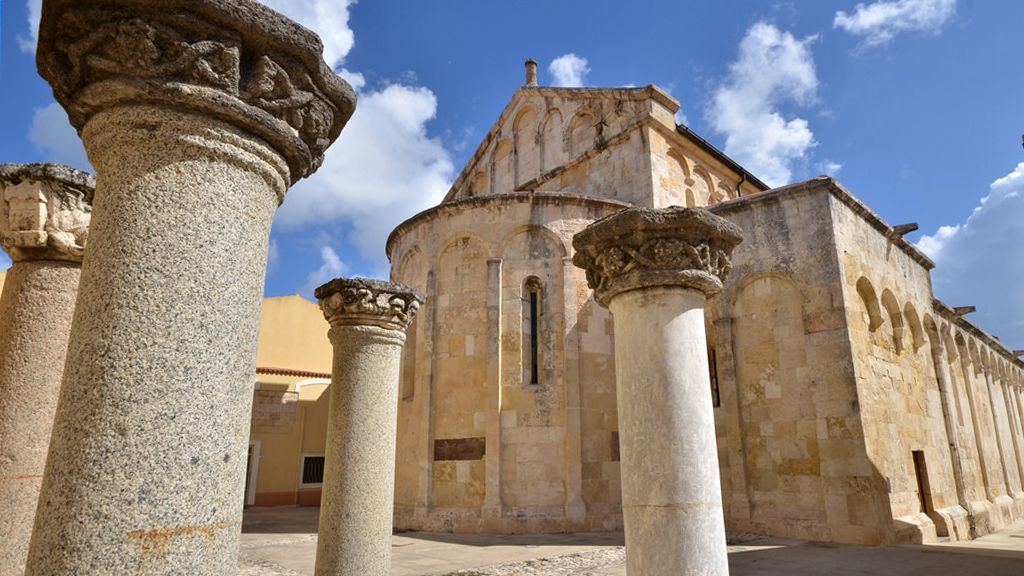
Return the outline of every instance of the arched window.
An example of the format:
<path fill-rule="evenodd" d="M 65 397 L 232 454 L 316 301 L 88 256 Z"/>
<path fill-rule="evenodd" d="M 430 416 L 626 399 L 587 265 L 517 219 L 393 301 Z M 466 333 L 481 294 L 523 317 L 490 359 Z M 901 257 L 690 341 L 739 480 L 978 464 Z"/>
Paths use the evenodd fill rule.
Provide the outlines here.
<path fill-rule="evenodd" d="M 522 355 L 524 379 L 524 385 L 539 385 L 540 347 L 540 333 L 542 318 L 542 285 L 538 277 L 532 276 L 524 280 L 522 295 Z"/>

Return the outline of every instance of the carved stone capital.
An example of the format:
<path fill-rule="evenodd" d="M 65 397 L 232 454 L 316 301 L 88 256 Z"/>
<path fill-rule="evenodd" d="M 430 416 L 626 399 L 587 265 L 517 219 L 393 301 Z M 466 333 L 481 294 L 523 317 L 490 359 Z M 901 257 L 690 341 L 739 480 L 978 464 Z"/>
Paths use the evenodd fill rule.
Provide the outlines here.
<path fill-rule="evenodd" d="M 331 326 L 353 325 L 374 326 L 395 330 L 406 331 L 425 299 L 424 295 L 418 291 L 405 285 L 377 280 L 360 278 L 351 279 L 337 278 L 317 288 L 314 293 L 319 302 L 320 307 Z"/>
<path fill-rule="evenodd" d="M 596 302 L 606 307 L 615 296 L 626 291 L 658 286 L 676 286 L 700 290 L 709 298 L 721 291 L 722 281 L 730 269 L 733 249 L 742 241 L 742 232 L 739 227 L 704 209 L 673 206 L 665 209 L 630 208 L 597 221 L 575 235 L 572 243 L 576 252 L 573 258 L 574 265 L 585 270 L 588 283 L 595 293 Z"/>
<path fill-rule="evenodd" d="M 30 164 L 0 164 L 0 187 L 2 194 L 0 205 L 0 246 L 15 261 L 38 260 L 60 260 L 81 262 L 87 240 L 95 182 L 91 174 L 62 165 L 34 163 Z"/>
<path fill-rule="evenodd" d="M 253 0 L 48 0 L 43 4 L 37 52 L 38 72 L 51 84 L 56 99 L 68 112 L 71 123 L 80 131 L 93 114 L 111 107 L 130 104 L 150 104 L 207 114 L 232 124 L 270 143 L 288 162 L 292 183 L 313 173 L 322 164 L 324 151 L 337 137 L 355 109 L 356 96 L 350 85 L 335 74 L 322 59 L 322 43 L 314 33 Z"/>

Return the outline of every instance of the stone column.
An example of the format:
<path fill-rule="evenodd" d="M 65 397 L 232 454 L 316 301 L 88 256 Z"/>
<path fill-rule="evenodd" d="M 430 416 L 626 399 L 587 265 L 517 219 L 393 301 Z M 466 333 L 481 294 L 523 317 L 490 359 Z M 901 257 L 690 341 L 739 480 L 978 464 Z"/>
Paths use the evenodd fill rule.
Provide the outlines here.
<path fill-rule="evenodd" d="M 258 329 L 271 221 L 290 184 L 314 172 L 354 109 L 355 93 L 323 63 L 317 36 L 252 0 L 46 0 L 42 6 L 37 65 L 81 136 L 98 175 L 90 236 L 71 333 L 67 361 L 26 569 L 30 576 L 137 574 L 235 575 L 240 531 Z"/>
<path fill-rule="evenodd" d="M 405 332 L 425 298 L 421 293 L 404 285 L 376 280 L 338 278 L 316 289 L 315 295 L 330 325 L 329 335 L 334 351 L 323 486 L 315 572 L 316 576 L 388 576 L 390 572 L 398 393 L 401 353 L 405 340 Z"/>
<path fill-rule="evenodd" d="M 95 179 L 88 173 L 56 164 L 0 164 L 0 245 L 13 260 L 0 301 L 0 504 L 0 576 L 19 575 L 23 572 L 53 424 L 80 275 L 82 255 L 87 237 Z"/>
<path fill-rule="evenodd" d="M 728 565 L 714 420 L 707 360 L 704 311 L 706 299 L 722 290 L 721 280 L 728 271 L 733 248 L 742 240 L 739 228 L 703 209 L 672 207 L 661 210 L 633 207 L 598 221 L 573 237 L 574 263 L 585 270 L 597 303 L 610 309 L 614 318 L 617 395 L 621 452 L 622 494 L 628 574 L 638 576 L 727 575 Z"/>

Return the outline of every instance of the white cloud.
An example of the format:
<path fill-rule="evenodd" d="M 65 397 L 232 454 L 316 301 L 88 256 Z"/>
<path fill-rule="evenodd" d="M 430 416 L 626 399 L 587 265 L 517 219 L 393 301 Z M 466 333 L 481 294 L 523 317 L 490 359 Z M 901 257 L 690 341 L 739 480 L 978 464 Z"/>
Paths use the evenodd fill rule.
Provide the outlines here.
<path fill-rule="evenodd" d="M 287 229 L 295 229 L 306 225 L 336 222 L 351 224 L 350 239 L 365 259 L 384 262 L 384 245 L 388 235 L 397 224 L 420 211 L 437 204 L 449 189 L 454 175 L 454 167 L 450 154 L 438 139 L 427 136 L 426 124 L 436 114 L 437 100 L 429 89 L 392 84 L 381 90 L 361 93 L 357 110 L 337 142 L 327 151 L 324 164 L 313 176 L 295 185 L 276 215 L 280 224 Z"/>
<path fill-rule="evenodd" d="M 41 18 L 41 8 L 42 0 L 28 0 L 27 4 L 28 14 L 29 35 L 28 39 L 21 34 L 17 34 L 17 41 L 22 52 L 34 54 L 38 38 L 39 23 Z"/>
<path fill-rule="evenodd" d="M 825 159 L 817 165 L 819 171 L 825 175 L 833 178 L 837 176 L 842 167 L 842 164 L 833 161 L 829 159 Z"/>
<path fill-rule="evenodd" d="M 273 238 L 271 238 L 268 249 L 267 266 L 267 275 L 271 274 L 276 271 L 280 263 L 280 250 L 277 241 Z"/>
<path fill-rule="evenodd" d="M 1017 287 L 1024 285 L 1024 184 L 1024 162 L 1008 175 L 991 183 L 988 194 L 962 223 L 940 227 L 932 236 L 922 236 L 916 245 L 932 258 L 937 266 L 932 272 L 933 287 L 937 297 L 953 306 L 975 305 L 979 310 L 969 318 L 987 331 L 999 337 L 1011 348 L 1024 348 L 1024 300 L 1019 297 Z"/>
<path fill-rule="evenodd" d="M 868 47 L 887 44 L 898 34 L 905 31 L 922 31 L 938 34 L 945 23 L 949 21 L 955 13 L 957 0 L 881 0 L 868 5 L 858 3 L 851 15 L 841 10 L 836 13 L 833 25 L 851 34 L 864 37 L 863 46 Z"/>
<path fill-rule="evenodd" d="M 63 164 L 87 171 L 93 171 L 82 143 L 76 131 L 70 124 L 65 110 L 55 101 L 45 107 L 35 109 L 28 135 L 29 139 L 45 157 L 45 161 Z"/>
<path fill-rule="evenodd" d="M 313 293 L 316 288 L 336 278 L 346 276 L 350 270 L 350 266 L 343 262 L 334 250 L 329 246 L 322 246 L 320 252 L 322 264 L 319 268 L 308 275 L 306 284 L 300 289 L 299 294 L 315 301 L 313 297 Z"/>
<path fill-rule="evenodd" d="M 261 0 L 264 4 L 296 21 L 319 35 L 324 45 L 324 59 L 335 71 L 341 66 L 354 45 L 354 35 L 349 25 L 349 7 L 357 2 L 353 0 Z"/>
<path fill-rule="evenodd" d="M 814 36 L 799 40 L 769 24 L 760 21 L 750 28 L 741 43 L 739 58 L 730 65 L 730 72 L 724 84 L 715 91 L 707 117 L 713 128 L 726 135 L 725 152 L 772 187 L 789 183 L 795 162 L 806 160 L 805 156 L 816 143 L 806 120 L 801 118 L 786 120 L 777 108 L 780 104 L 790 102 L 807 107 L 815 102 L 818 82 L 810 46 L 818 37 Z"/>
<path fill-rule="evenodd" d="M 548 72 L 553 78 L 553 85 L 559 87 L 582 87 L 586 85 L 586 80 L 590 70 L 587 66 L 588 62 L 585 58 L 578 57 L 573 52 L 559 57 L 552 61 L 548 68 Z"/>
<path fill-rule="evenodd" d="M 345 58 L 354 45 L 354 35 L 349 26 L 349 8 L 355 0 L 268 0 L 268 5 L 318 33 L 325 44 L 325 60 L 354 87 L 359 96 L 356 112 L 335 144 L 327 151 L 324 163 L 316 174 L 293 187 L 277 215 L 278 221 L 285 229 L 321 224 L 347 224 L 352 228 L 348 239 L 363 257 L 374 262 L 377 274 L 387 269 L 384 247 L 387 236 L 396 225 L 417 212 L 437 204 L 448 190 L 455 172 L 451 156 L 438 139 L 427 136 L 426 123 L 436 115 L 437 103 L 435 95 L 428 88 L 415 86 L 415 73 L 408 72 L 401 83 L 388 84 L 381 89 L 368 90 L 362 73 L 341 68 Z"/>

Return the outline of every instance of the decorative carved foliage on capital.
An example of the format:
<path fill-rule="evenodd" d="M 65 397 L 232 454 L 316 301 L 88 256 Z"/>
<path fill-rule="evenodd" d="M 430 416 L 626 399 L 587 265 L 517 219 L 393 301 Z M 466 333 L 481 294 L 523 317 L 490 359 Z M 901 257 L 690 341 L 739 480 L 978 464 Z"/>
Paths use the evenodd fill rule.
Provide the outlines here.
<path fill-rule="evenodd" d="M 320 307 L 331 326 L 354 325 L 376 326 L 405 332 L 420 308 L 425 301 L 424 295 L 418 291 L 402 284 L 370 279 L 358 278 L 353 279 L 337 278 L 317 288 L 314 293 L 319 302 Z"/>
<path fill-rule="evenodd" d="M 314 172 L 322 162 L 324 152 L 339 134 L 355 109 L 356 96 L 352 88 L 322 61 L 322 43 L 313 33 L 253 0 L 48 0 L 44 2 L 36 60 L 41 75 L 51 84 L 56 98 L 67 110 L 72 124 L 80 130 L 95 112 L 120 104 L 145 103 L 175 107 L 205 113 L 237 125 L 268 141 L 288 160 L 293 182 Z"/>
<path fill-rule="evenodd" d="M 61 260 L 81 262 L 88 236 L 95 180 L 91 174 L 58 164 L 36 164 L 0 164 L 0 189 L 2 193 L 0 204 L 0 246 L 14 261 L 37 260 Z"/>
<path fill-rule="evenodd" d="M 595 222 L 574 236 L 572 244 L 576 252 L 572 263 L 586 271 L 586 277 L 598 303 L 606 307 L 614 296 L 627 291 L 658 286 L 676 286 L 701 290 L 709 298 L 722 290 L 722 281 L 730 270 L 733 249 L 742 241 L 742 231 L 735 225 L 703 208 L 686 208 L 675 206 L 664 209 L 629 208 Z"/>

